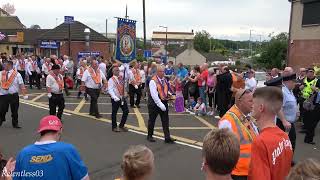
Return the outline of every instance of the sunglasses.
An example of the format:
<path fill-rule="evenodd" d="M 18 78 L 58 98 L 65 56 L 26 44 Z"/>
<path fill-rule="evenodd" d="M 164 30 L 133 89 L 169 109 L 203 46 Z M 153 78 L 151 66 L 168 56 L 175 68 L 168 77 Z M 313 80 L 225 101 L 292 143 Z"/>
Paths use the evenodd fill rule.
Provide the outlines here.
<path fill-rule="evenodd" d="M 251 93 L 252 91 L 253 90 L 247 89 L 244 91 L 243 92 L 239 97 L 240 100 L 244 95 L 245 94 Z"/>

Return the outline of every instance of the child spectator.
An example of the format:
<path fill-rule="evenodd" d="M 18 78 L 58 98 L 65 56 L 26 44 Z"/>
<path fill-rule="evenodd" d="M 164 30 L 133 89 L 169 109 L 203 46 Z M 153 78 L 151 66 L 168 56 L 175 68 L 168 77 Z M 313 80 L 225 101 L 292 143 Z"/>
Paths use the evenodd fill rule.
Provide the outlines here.
<path fill-rule="evenodd" d="M 197 100 L 197 103 L 195 107 L 194 106 L 194 111 L 195 115 L 199 116 L 203 116 L 206 115 L 206 108 L 205 104 L 200 96 Z"/>
<path fill-rule="evenodd" d="M 182 81 L 178 78 L 176 78 L 174 82 L 175 86 L 175 91 L 176 89 L 175 95 L 176 93 L 175 108 L 176 112 L 180 113 L 185 111 L 184 106 L 184 99 L 183 94 L 182 90 L 183 92 L 183 88 Z"/>
<path fill-rule="evenodd" d="M 291 169 L 291 171 L 287 177 L 287 180 L 313 180 L 320 179 L 320 163 L 318 160 L 312 159 L 307 159 L 300 162 L 295 166 Z"/>
<path fill-rule="evenodd" d="M 194 98 L 195 97 L 191 96 L 189 97 L 188 106 L 188 111 L 186 111 L 190 113 L 193 112 L 193 110 L 197 103 Z"/>

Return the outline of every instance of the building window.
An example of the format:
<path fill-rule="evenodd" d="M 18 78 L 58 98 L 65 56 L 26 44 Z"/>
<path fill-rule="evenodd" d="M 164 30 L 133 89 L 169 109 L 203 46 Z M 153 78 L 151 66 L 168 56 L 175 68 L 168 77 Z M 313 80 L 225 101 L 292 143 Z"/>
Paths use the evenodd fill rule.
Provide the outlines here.
<path fill-rule="evenodd" d="M 311 1 L 313 2 L 304 3 L 303 16 L 302 20 L 302 24 L 303 26 L 314 25 L 320 25 L 320 1 Z"/>

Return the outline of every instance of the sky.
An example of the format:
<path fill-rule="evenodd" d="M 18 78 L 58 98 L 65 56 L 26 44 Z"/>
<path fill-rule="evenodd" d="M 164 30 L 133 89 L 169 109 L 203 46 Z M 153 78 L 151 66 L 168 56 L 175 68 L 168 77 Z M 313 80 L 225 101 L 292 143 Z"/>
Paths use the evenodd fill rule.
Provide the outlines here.
<path fill-rule="evenodd" d="M 159 27 L 160 25 L 168 27 L 168 31 L 191 32 L 193 29 L 195 32 L 205 30 L 209 32 L 212 37 L 220 39 L 245 40 L 249 39 L 250 30 L 252 30 L 252 40 L 260 41 L 260 34 L 263 41 L 268 38 L 269 33 L 274 33 L 287 32 L 289 28 L 290 4 L 287 0 L 146 0 L 146 6 L 147 38 L 151 38 L 153 31 L 166 31 Z M 128 5 L 128 15 L 130 19 L 137 20 L 137 37 L 143 37 L 143 25 L 142 0 L 0 0 L 0 6 L 6 3 L 14 4 L 16 10 L 15 15 L 19 17 L 22 23 L 28 27 L 34 24 L 38 24 L 42 28 L 53 28 L 63 22 L 65 16 L 74 16 L 75 20 L 82 22 L 98 32 L 106 32 L 106 19 L 108 19 L 108 33 L 115 33 L 117 24 L 115 17 L 124 17 L 126 4 Z"/>

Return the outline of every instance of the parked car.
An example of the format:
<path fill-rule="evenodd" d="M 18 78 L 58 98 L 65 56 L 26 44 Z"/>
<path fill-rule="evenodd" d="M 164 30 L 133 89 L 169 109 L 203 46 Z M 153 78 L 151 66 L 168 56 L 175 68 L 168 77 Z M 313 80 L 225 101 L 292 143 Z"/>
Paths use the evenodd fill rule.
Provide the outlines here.
<path fill-rule="evenodd" d="M 257 87 L 264 87 L 265 86 L 266 78 L 266 74 L 267 76 L 266 72 L 255 72 L 255 78 L 257 82 Z"/>

